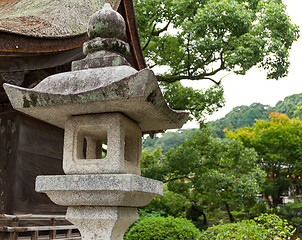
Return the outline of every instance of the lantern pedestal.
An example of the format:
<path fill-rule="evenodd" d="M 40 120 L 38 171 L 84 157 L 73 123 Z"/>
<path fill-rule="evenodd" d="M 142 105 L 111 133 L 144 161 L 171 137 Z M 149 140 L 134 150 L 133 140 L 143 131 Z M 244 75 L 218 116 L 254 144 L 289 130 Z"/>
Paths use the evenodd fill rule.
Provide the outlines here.
<path fill-rule="evenodd" d="M 83 239 L 88 240 L 123 240 L 124 234 L 130 225 L 138 219 L 137 208 L 117 207 L 94 207 L 80 206 L 78 207 L 68 207 L 67 213 L 67 217 L 79 230 Z"/>
<path fill-rule="evenodd" d="M 52 201 L 59 205 L 63 205 L 68 206 L 66 218 L 71 222 L 79 229 L 83 240 L 90 240 L 94 239 L 103 240 L 122 240 L 125 232 L 130 225 L 138 219 L 137 208 L 135 207 L 145 206 L 152 200 L 154 196 L 158 196 L 162 195 L 163 187 L 161 182 L 130 174 L 94 174 L 90 175 L 68 175 L 46 176 L 38 176 L 36 180 L 36 190 L 47 194 Z"/>

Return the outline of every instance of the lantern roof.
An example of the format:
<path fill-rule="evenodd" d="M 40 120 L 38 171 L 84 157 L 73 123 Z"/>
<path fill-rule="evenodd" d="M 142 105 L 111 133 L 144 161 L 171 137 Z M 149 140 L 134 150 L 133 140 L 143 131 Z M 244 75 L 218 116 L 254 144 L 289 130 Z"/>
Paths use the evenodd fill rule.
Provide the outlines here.
<path fill-rule="evenodd" d="M 186 121 L 188 117 L 188 113 L 183 111 L 176 111 L 171 109 L 167 104 L 162 94 L 157 82 L 157 78 L 151 70 L 145 69 L 138 71 L 129 64 L 125 58 L 129 53 L 129 46 L 124 40 L 126 37 L 126 29 L 124 20 L 120 14 L 112 9 L 107 2 L 102 9 L 91 16 L 88 28 L 89 41 L 85 43 L 83 48 L 86 58 L 72 63 L 73 71 L 53 75 L 46 78 L 32 89 L 23 88 L 8 84 L 4 84 L 4 88 L 14 108 L 33 117 L 64 129 L 67 120 L 72 116 L 83 115 L 92 115 L 104 113 L 121 113 L 136 122 L 143 132 L 156 132 L 168 129 L 180 128 Z"/>

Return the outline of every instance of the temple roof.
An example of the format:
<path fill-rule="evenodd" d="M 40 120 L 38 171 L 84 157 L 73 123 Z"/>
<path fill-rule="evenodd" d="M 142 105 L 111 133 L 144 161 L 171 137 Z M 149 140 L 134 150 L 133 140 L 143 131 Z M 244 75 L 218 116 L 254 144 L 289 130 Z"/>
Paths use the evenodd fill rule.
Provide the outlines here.
<path fill-rule="evenodd" d="M 105 3 L 108 3 L 124 17 L 126 24 L 127 41 L 130 46 L 130 54 L 126 59 L 135 69 L 140 70 L 145 68 L 146 66 L 142 52 L 134 12 L 133 0 L 0 0 L 0 112 L 10 108 L 9 100 L 2 87 L 3 83 L 9 83 L 28 88 L 33 87 L 46 77 L 59 72 L 70 71 L 71 62 L 84 58 L 82 46 L 84 42 L 88 41 L 87 31 L 88 19 L 95 12 L 102 9 Z"/>
<path fill-rule="evenodd" d="M 5 0 L 0 2 L 0 30 L 6 32 L 19 34 L 28 36 L 53 38 L 68 37 L 80 35 L 86 32 L 87 24 L 89 17 L 103 6 L 105 2 L 109 2 L 114 9 L 117 10 L 121 0 L 71 0 L 65 1 L 51 0 L 53 1 L 45 0 Z"/>
<path fill-rule="evenodd" d="M 82 45 L 88 39 L 86 35 L 88 19 L 95 12 L 101 9 L 106 2 L 110 3 L 113 8 L 121 13 L 126 21 L 128 42 L 131 48 L 131 55 L 128 60 L 138 70 L 143 69 L 145 65 L 140 45 L 134 13 L 133 0 L 32 0 L 2 0 L 0 4 L 0 72 L 10 72 L 43 69 L 62 65 L 83 57 L 82 50 Z"/>

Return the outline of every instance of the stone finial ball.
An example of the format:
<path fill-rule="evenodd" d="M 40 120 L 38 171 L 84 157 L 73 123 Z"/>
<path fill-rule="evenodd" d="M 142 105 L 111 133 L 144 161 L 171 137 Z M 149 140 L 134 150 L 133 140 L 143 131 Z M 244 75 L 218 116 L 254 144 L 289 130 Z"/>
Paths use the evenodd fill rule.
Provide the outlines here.
<path fill-rule="evenodd" d="M 88 26 L 88 33 L 89 39 L 93 39 L 97 37 L 104 38 L 116 38 L 122 40 L 126 40 L 126 27 L 125 22 L 123 18 L 118 12 L 114 11 L 109 3 L 105 3 L 103 9 L 93 14 L 90 18 Z"/>

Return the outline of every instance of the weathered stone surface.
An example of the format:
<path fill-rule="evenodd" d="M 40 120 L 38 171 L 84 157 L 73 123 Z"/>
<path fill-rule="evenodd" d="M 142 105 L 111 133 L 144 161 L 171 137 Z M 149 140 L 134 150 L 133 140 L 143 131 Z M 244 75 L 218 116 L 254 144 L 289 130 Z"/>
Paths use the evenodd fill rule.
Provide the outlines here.
<path fill-rule="evenodd" d="M 90 39 L 93 39 L 98 37 L 103 38 L 115 38 L 120 39 L 126 41 L 126 26 L 125 22 L 123 18 L 117 11 L 113 11 L 113 10 L 110 4 L 106 3 L 105 3 L 103 8 L 99 11 L 95 13 L 90 17 L 88 25 L 88 35 Z"/>
<path fill-rule="evenodd" d="M 82 174 L 105 173 L 128 173 L 140 175 L 141 140 L 141 130 L 136 123 L 119 113 L 108 113 L 106 114 L 75 116 L 68 119 L 65 129 L 64 146 L 63 167 L 65 174 Z M 107 142 L 107 148 L 106 157 L 103 157 L 104 151 L 102 155 L 102 143 Z M 84 150 L 84 138 L 86 141 L 86 146 Z"/>
<path fill-rule="evenodd" d="M 82 239 L 89 240 L 122 240 L 125 232 L 130 225 L 138 219 L 137 208 L 113 207 L 85 207 L 81 206 L 79 207 L 69 207 L 66 214 L 67 219 L 77 226 L 81 233 Z"/>
<path fill-rule="evenodd" d="M 59 127 L 63 129 L 68 118 L 73 115 L 78 115 L 111 112 L 120 112 L 122 113 L 137 123 L 143 131 L 152 131 L 179 128 L 186 122 L 188 116 L 188 112 L 179 111 L 175 111 L 169 108 L 161 92 L 154 74 L 151 70 L 145 69 L 136 73 L 131 67 L 123 66 L 84 70 L 65 73 L 51 76 L 42 81 L 39 85 L 32 89 L 26 89 L 7 84 L 4 85 L 5 90 L 11 101 L 14 108 L 29 115 Z"/>
<path fill-rule="evenodd" d="M 163 183 L 155 180 L 140 177 L 141 137 L 143 131 L 154 131 L 181 127 L 188 117 L 188 113 L 174 111 L 168 107 L 158 85 L 157 80 L 153 72 L 147 69 L 139 72 L 128 66 L 125 57 L 129 50 L 129 46 L 123 42 L 126 38 L 125 29 L 125 23 L 121 15 L 113 11 L 109 4 L 105 4 L 104 8 L 92 16 L 89 23 L 88 34 L 90 38 L 94 38 L 84 45 L 86 59 L 73 63 L 73 71 L 48 77 L 33 89 L 26 89 L 6 84 L 4 87 L 14 108 L 34 117 L 65 129 L 63 165 L 64 172 L 68 175 L 46 176 L 38 176 L 36 180 L 36 191 L 46 193 L 55 204 L 68 206 L 67 218 L 78 227 L 81 232 L 83 240 L 122 240 L 125 231 L 138 217 L 136 207 L 146 206 L 154 197 L 163 195 Z"/>
<path fill-rule="evenodd" d="M 118 54 L 113 52 L 108 52 L 103 50 L 90 54 L 88 54 L 85 58 L 81 60 L 75 61 L 72 64 L 72 71 L 82 70 L 86 69 L 97 68 L 113 67 L 125 65 L 126 66 L 130 66 L 129 62 L 123 57 L 122 56 Z"/>
<path fill-rule="evenodd" d="M 84 1 L 74 0 L 52 1 L 46 0 L 11 0 L 7 1 L 0 1 L 0 30 L 6 32 L 10 32 L 18 34 L 39 37 L 53 37 L 53 38 L 74 36 L 86 33 L 86 27 L 90 16 L 104 6 L 105 3 L 111 3 L 113 8 L 117 9 L 121 0 L 86 0 Z"/>
<path fill-rule="evenodd" d="M 86 57 L 85 59 L 73 62 L 72 67 L 73 70 L 81 70 L 91 68 L 96 68 L 112 66 L 130 65 L 125 58 L 130 54 L 130 47 L 126 40 L 127 39 L 126 32 L 126 26 L 125 22 L 123 18 L 118 12 L 114 11 L 110 5 L 106 3 L 103 9 L 99 11 L 92 15 L 89 21 L 88 31 L 88 35 L 91 40 L 84 43 L 83 48 L 83 52 Z"/>
<path fill-rule="evenodd" d="M 38 176 L 36 180 L 36 191 L 46 193 L 52 201 L 59 205 L 78 206 L 113 206 L 136 207 L 145 206 L 156 196 L 163 196 L 163 182 L 145 178 L 137 175 L 127 174 L 92 174 L 90 175 L 66 175 L 44 176 Z"/>
<path fill-rule="evenodd" d="M 84 43 L 83 47 L 83 51 L 84 55 L 86 55 L 91 54 L 95 52 L 104 50 L 105 51 L 111 52 L 115 52 L 125 57 L 130 54 L 130 48 L 129 44 L 121 40 L 113 38 L 96 38 L 94 39 Z M 92 57 L 95 58 L 95 56 Z M 111 65 L 106 65 L 109 66 Z"/>
<path fill-rule="evenodd" d="M 92 16 L 89 23 L 88 33 L 92 40 L 84 44 L 84 52 L 88 56 L 84 59 L 73 63 L 73 69 L 74 71 L 51 76 L 45 79 L 32 89 L 26 89 L 7 84 L 4 85 L 5 90 L 14 108 L 36 118 L 62 128 L 65 128 L 65 123 L 70 116 L 88 114 L 92 114 L 110 112 L 121 112 L 129 118 L 136 122 L 143 131 L 157 131 L 176 128 L 180 128 L 187 121 L 188 113 L 179 111 L 175 111 L 169 108 L 157 83 L 157 79 L 152 71 L 147 69 L 137 72 L 134 68 L 130 67 L 124 57 L 129 53 L 129 46 L 124 41 L 126 37 L 124 20 L 121 15 L 111 9 L 110 4 L 105 4 L 104 8 Z"/>
<path fill-rule="evenodd" d="M 59 95 L 66 96 L 75 95 L 92 91 L 112 84 L 118 82 L 122 79 L 129 77 L 138 72 L 135 69 L 129 66 L 118 66 L 116 67 L 107 67 L 95 69 L 87 69 L 84 71 L 76 71 L 58 74 L 50 76 L 45 79 L 35 87 L 34 86 L 33 91 L 42 94 L 53 94 L 54 100 L 55 102 Z M 41 106 L 46 106 L 52 102 L 41 102 Z M 30 106 L 35 106 L 34 102 L 29 102 Z M 36 106 L 39 106 L 39 102 L 37 102 Z"/>

